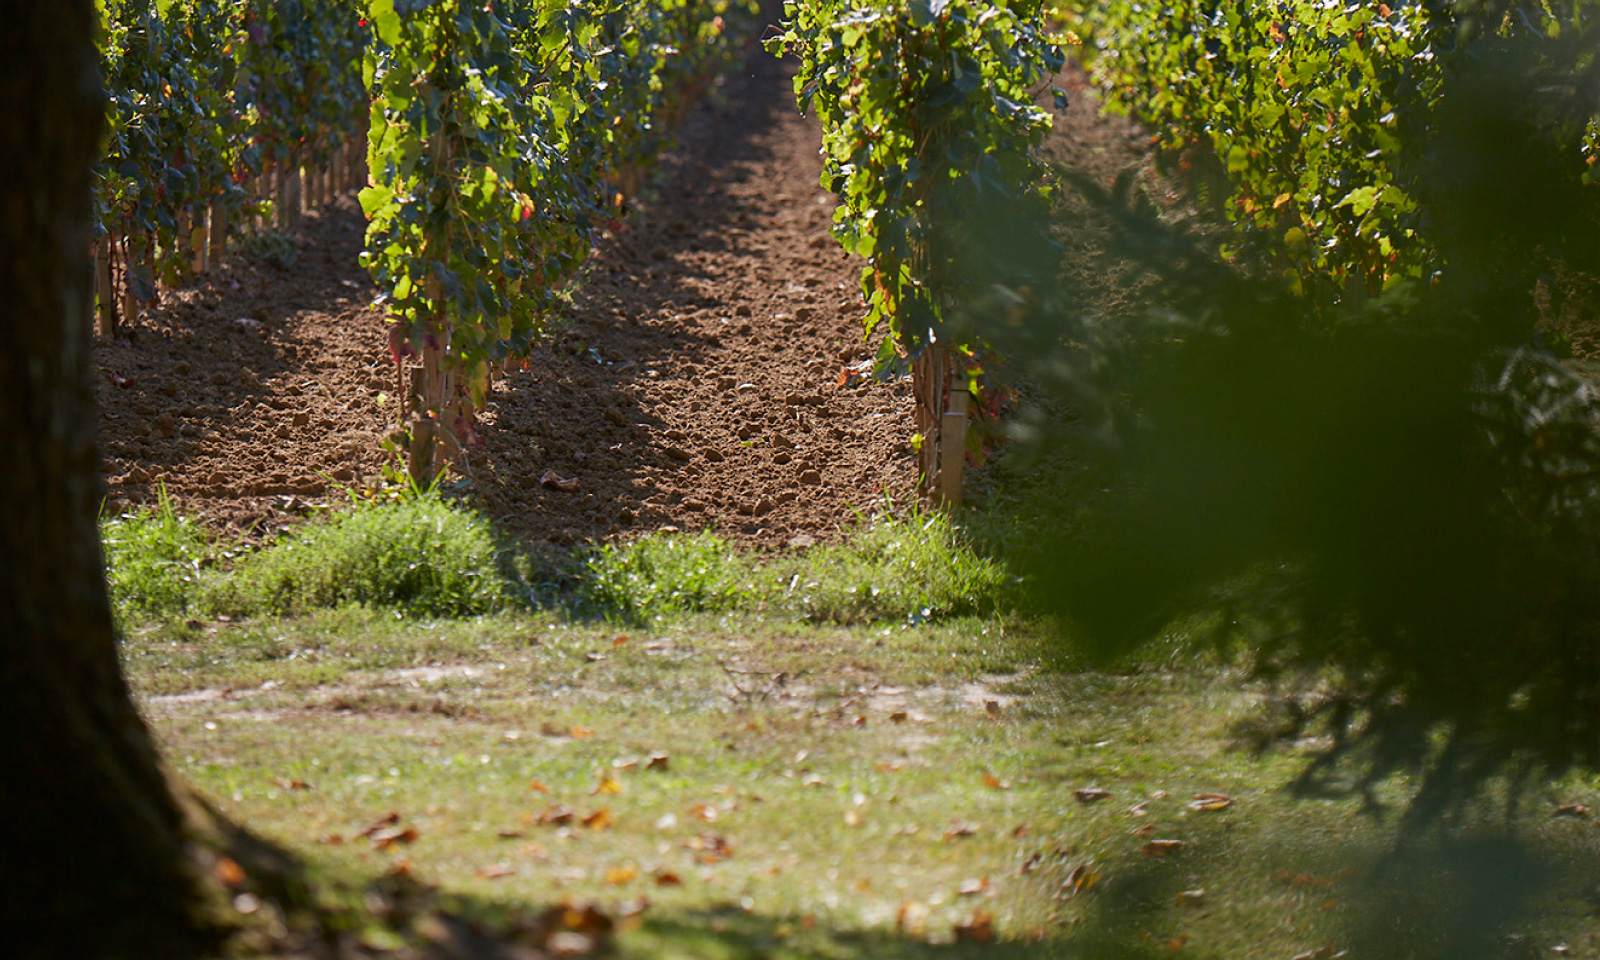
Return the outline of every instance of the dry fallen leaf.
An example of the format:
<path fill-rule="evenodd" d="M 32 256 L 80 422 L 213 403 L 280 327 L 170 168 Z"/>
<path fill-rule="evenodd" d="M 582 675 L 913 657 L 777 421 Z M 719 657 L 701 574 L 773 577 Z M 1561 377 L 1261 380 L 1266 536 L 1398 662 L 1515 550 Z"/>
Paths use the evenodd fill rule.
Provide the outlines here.
<path fill-rule="evenodd" d="M 862 818 L 857 810 L 849 809 L 844 812 L 843 818 L 846 825 L 850 827 L 858 827 L 862 822 Z"/>
<path fill-rule="evenodd" d="M 539 481 L 542 486 L 566 492 L 575 492 L 579 487 L 579 480 L 575 478 L 562 478 L 553 468 L 544 472 Z"/>
<path fill-rule="evenodd" d="M 647 897 L 641 896 L 623 901 L 617 905 L 618 915 L 624 918 L 636 917 L 641 914 L 651 906 L 651 900 Z"/>
<path fill-rule="evenodd" d="M 1274 875 L 1275 879 L 1286 884 L 1297 887 L 1316 889 L 1325 889 L 1333 886 L 1337 881 L 1337 876 L 1323 876 L 1307 873 L 1298 873 L 1287 870 L 1279 870 Z"/>
<path fill-rule="evenodd" d="M 504 839 L 517 839 L 524 836 L 523 831 L 515 828 L 502 828 L 496 832 L 498 837 Z"/>
<path fill-rule="evenodd" d="M 980 908 L 974 912 L 968 920 L 953 927 L 953 932 L 957 941 L 988 943 L 994 941 L 993 920 L 992 915 Z"/>
<path fill-rule="evenodd" d="M 905 767 L 905 763 L 897 761 L 879 761 L 874 764 L 875 769 L 881 773 L 892 773 L 902 771 Z"/>
<path fill-rule="evenodd" d="M 1001 711 L 1001 706 L 999 701 L 990 699 L 984 701 L 984 707 L 987 714 L 992 718 L 998 719 Z"/>
<path fill-rule="evenodd" d="M 311 784 L 302 780 L 294 779 L 274 779 L 272 782 L 281 789 L 288 790 L 308 790 L 312 788 Z"/>
<path fill-rule="evenodd" d="M 1178 900 L 1183 903 L 1188 904 L 1198 904 L 1204 901 L 1207 891 L 1203 888 L 1195 888 L 1182 891 L 1178 894 Z"/>
<path fill-rule="evenodd" d="M 485 879 L 499 879 L 513 875 L 517 872 L 514 867 L 506 864 L 497 864 L 478 868 L 474 873 Z"/>
<path fill-rule="evenodd" d="M 1208 812 L 1224 810 L 1233 805 L 1233 798 L 1226 795 L 1214 793 L 1196 795 L 1188 804 L 1190 810 L 1201 812 Z"/>
<path fill-rule="evenodd" d="M 594 730 L 587 728 L 574 726 L 568 731 L 568 735 L 575 739 L 579 739 L 586 738 L 593 735 Z"/>
<path fill-rule="evenodd" d="M 1146 842 L 1140 850 L 1144 855 L 1150 857 L 1162 857 L 1180 850 L 1187 846 L 1185 841 L 1173 839 L 1154 839 Z"/>
<path fill-rule="evenodd" d="M 614 867 L 607 870 L 604 875 L 604 882 L 609 885 L 618 886 L 631 882 L 638 876 L 639 872 L 637 868 L 630 866 L 625 867 Z"/>
<path fill-rule="evenodd" d="M 317 839 L 318 844 L 331 845 L 341 845 L 344 841 L 343 835 L 336 833 L 330 833 Z"/>
<path fill-rule="evenodd" d="M 1009 781 L 1003 781 L 996 777 L 992 773 L 986 772 L 981 776 L 985 785 L 993 789 L 1002 790 L 1011 790 L 1011 785 Z"/>
<path fill-rule="evenodd" d="M 1188 938 L 1185 934 L 1177 937 L 1168 939 L 1164 945 L 1165 952 L 1169 954 L 1178 952 L 1186 945 Z"/>
<path fill-rule="evenodd" d="M 545 825 L 563 825 L 571 822 L 575 817 L 575 812 L 567 806 L 559 804 L 555 804 L 546 808 L 537 818 L 537 823 Z"/>
<path fill-rule="evenodd" d="M 1093 889 L 1101 881 L 1101 875 L 1093 869 L 1092 861 L 1084 861 L 1074 865 L 1068 872 L 1055 896 L 1055 900 L 1068 901 Z"/>
<path fill-rule="evenodd" d="M 1583 803 L 1571 803 L 1558 806 L 1553 812 L 1553 816 L 1562 817 L 1569 817 L 1586 819 L 1592 815 L 1592 809 Z"/>
<path fill-rule="evenodd" d="M 943 840 L 947 841 L 955 838 L 971 836 L 975 834 L 981 829 L 980 825 L 970 822 L 955 822 L 943 835 Z"/>
<path fill-rule="evenodd" d="M 550 794 L 550 788 L 540 781 L 534 780 L 529 783 L 529 789 L 540 794 Z"/>
<path fill-rule="evenodd" d="M 684 847 L 696 853 L 695 859 L 703 865 L 713 865 L 729 858 L 733 855 L 733 849 L 725 838 L 716 834 L 705 833 L 691 838 L 684 843 Z"/>
<path fill-rule="evenodd" d="M 591 791 L 591 795 L 613 795 L 623 793 L 622 783 L 611 774 L 607 773 L 602 775 L 600 780 L 596 787 Z"/>
<path fill-rule="evenodd" d="M 414 842 L 418 839 L 419 833 L 414 827 L 402 829 L 396 827 L 375 832 L 371 836 L 373 849 L 386 850 L 400 844 L 409 844 Z"/>
<path fill-rule="evenodd" d="M 357 835 L 363 837 L 370 837 L 386 827 L 398 823 L 402 816 L 397 812 L 391 811 L 361 831 Z"/>
<path fill-rule="evenodd" d="M 892 712 L 889 716 L 889 720 L 894 723 L 900 724 L 906 722 L 908 718 L 908 713 L 904 710 Z"/>
<path fill-rule="evenodd" d="M 714 805 L 703 803 L 696 803 L 690 809 L 690 815 L 695 818 L 705 822 L 711 822 L 716 820 L 719 815 L 719 811 Z"/>
<path fill-rule="evenodd" d="M 925 935 L 925 926 L 929 911 L 928 907 L 916 901 L 907 901 L 900 904 L 897 912 L 896 927 L 897 931 L 904 935 L 919 939 Z"/>
<path fill-rule="evenodd" d="M 1043 854 L 1039 852 L 1035 852 L 1029 856 L 1019 869 L 1019 874 L 1025 875 L 1031 872 L 1038 867 L 1043 860 Z"/>
<path fill-rule="evenodd" d="M 677 873 L 667 870 L 662 870 L 655 873 L 654 878 L 654 882 L 659 886 L 681 886 L 683 882 L 681 878 Z"/>
<path fill-rule="evenodd" d="M 235 887 L 244 883 L 247 875 L 237 862 L 227 856 L 217 858 L 214 868 L 214 873 L 218 880 L 228 887 Z"/>
<path fill-rule="evenodd" d="M 972 896 L 987 893 L 990 889 L 989 877 L 985 876 L 980 878 L 968 878 L 962 881 L 958 887 L 957 894 L 963 896 Z"/>
<path fill-rule="evenodd" d="M 1093 803 L 1110 798 L 1113 794 L 1106 789 L 1091 786 L 1075 789 L 1072 795 L 1081 803 Z"/>
<path fill-rule="evenodd" d="M 667 771 L 670 766 L 670 758 L 668 754 L 660 752 L 656 752 L 649 755 L 646 765 L 646 770 L 657 771 Z"/>
<path fill-rule="evenodd" d="M 608 809 L 602 807 L 581 820 L 583 825 L 593 830 L 604 830 L 612 827 L 613 821 Z"/>

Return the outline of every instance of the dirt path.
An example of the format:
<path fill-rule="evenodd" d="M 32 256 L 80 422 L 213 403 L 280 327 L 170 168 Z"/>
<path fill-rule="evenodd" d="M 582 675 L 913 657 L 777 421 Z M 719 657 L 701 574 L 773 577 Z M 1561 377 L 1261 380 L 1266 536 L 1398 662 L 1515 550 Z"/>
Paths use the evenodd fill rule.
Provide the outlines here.
<path fill-rule="evenodd" d="M 561 543 L 670 526 L 686 529 L 713 527 L 736 538 L 769 544 L 825 537 L 888 494 L 903 501 L 914 481 L 908 392 L 873 381 L 841 387 L 850 365 L 871 356 L 860 336 L 859 262 L 846 257 L 827 233 L 835 198 L 820 189 L 819 129 L 795 112 L 787 67 L 757 52 L 746 72 L 728 78 L 716 103 L 698 112 L 683 131 L 680 149 L 664 165 L 654 200 L 602 248 L 575 302 L 570 326 L 497 388 L 486 422 L 484 450 L 472 462 L 474 480 L 496 519 L 527 536 Z M 546 468 L 579 481 L 577 492 L 565 493 L 537 483 Z"/>
<path fill-rule="evenodd" d="M 818 128 L 794 112 L 786 67 L 757 52 L 745 73 L 728 78 L 719 96 L 691 118 L 648 199 L 617 235 L 605 237 L 568 313 L 526 366 L 497 385 L 482 426 L 483 445 L 462 464 L 470 489 L 506 529 L 528 539 L 559 544 L 665 528 L 715 528 L 733 537 L 766 544 L 825 537 L 887 493 L 904 499 L 914 481 L 905 388 L 871 382 L 840 385 L 847 366 L 870 356 L 859 332 L 858 268 L 827 235 L 833 199 L 819 189 Z M 200 285 L 166 293 L 164 306 L 141 320 L 132 338 L 97 348 L 110 502 L 149 502 L 162 484 L 181 508 L 240 532 L 262 535 L 348 486 L 377 480 L 387 457 L 377 447 L 394 416 L 396 387 L 371 284 L 356 263 L 362 227 L 358 210 L 347 200 L 306 220 L 294 264 L 278 268 L 246 255 L 232 257 Z M 579 481 L 574 493 L 539 485 L 548 470 Z"/>

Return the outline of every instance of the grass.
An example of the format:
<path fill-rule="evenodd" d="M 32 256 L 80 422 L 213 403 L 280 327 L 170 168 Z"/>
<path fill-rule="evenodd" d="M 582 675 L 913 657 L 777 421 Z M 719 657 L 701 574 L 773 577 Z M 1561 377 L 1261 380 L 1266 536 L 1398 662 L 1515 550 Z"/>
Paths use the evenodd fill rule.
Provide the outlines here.
<path fill-rule="evenodd" d="M 355 887 L 401 867 L 487 915 L 525 903 L 594 902 L 623 920 L 615 951 L 626 958 L 796 958 L 1293 957 L 1323 949 L 1375 957 L 1532 956 L 1564 942 L 1577 956 L 1600 949 L 1593 879 L 1600 838 L 1591 819 L 1547 816 L 1558 801 L 1600 807 L 1595 779 L 1547 784 L 1528 815 L 1510 820 L 1494 812 L 1397 851 L 1393 825 L 1346 798 L 1292 800 L 1286 789 L 1314 742 L 1258 757 L 1238 745 L 1262 694 L 1224 666 L 1192 659 L 1175 636 L 1155 661 L 1087 672 L 1058 638 L 1008 610 L 1009 576 L 941 516 L 878 517 L 841 544 L 767 557 L 737 551 L 708 535 L 655 537 L 595 552 L 554 604 L 470 511 L 429 499 L 335 514 L 236 562 L 168 508 L 107 522 L 108 553 L 127 635 L 122 650 L 130 678 L 173 766 L 225 812 Z M 416 840 L 378 849 L 361 831 L 393 813 Z M 232 603 L 255 619 L 201 619 Z M 1201 794 L 1227 795 L 1223 809 L 1195 809 Z M 1397 780 L 1383 799 L 1403 802 L 1409 784 Z"/>
<path fill-rule="evenodd" d="M 658 627 L 624 629 L 521 614 L 432 622 L 350 609 L 295 620 L 149 627 L 126 640 L 127 668 L 173 764 L 228 814 L 288 846 L 334 877 L 371 877 L 403 863 L 417 876 L 481 905 L 592 900 L 617 916 L 650 905 L 624 926 L 616 948 L 623 958 L 757 957 L 1114 956 L 1286 957 L 1361 944 L 1363 956 L 1490 956 L 1510 933 L 1538 945 L 1600 946 L 1590 893 L 1599 837 L 1588 820 L 1531 816 L 1513 834 L 1495 817 L 1461 828 L 1458 844 L 1423 845 L 1396 859 L 1389 825 L 1343 799 L 1292 801 L 1283 789 L 1304 759 L 1297 748 L 1259 759 L 1235 746 L 1234 726 L 1253 709 L 1256 692 L 1224 669 L 1195 665 L 1104 673 L 1049 673 L 1029 667 L 1042 636 L 1027 625 L 986 617 L 865 629 L 701 614 Z M 359 832 L 393 811 L 416 842 L 379 850 Z M 1565 782 L 1551 798 L 1595 804 L 1596 782 Z M 950 944 L 986 916 L 997 942 Z M 1191 799 L 1215 792 L 1232 798 L 1226 810 L 1195 811 Z M 1144 853 L 1151 839 L 1184 843 L 1161 858 Z M 1074 789 L 1106 789 L 1109 798 L 1083 803 Z"/>
<path fill-rule="evenodd" d="M 125 620 L 202 615 L 289 616 L 349 605 L 387 609 L 412 617 L 468 617 L 504 609 L 549 610 L 636 624 L 691 614 L 739 611 L 815 622 L 848 623 L 926 620 L 991 612 L 1002 605 L 1010 580 L 1003 566 L 975 551 L 948 517 L 935 513 L 882 514 L 864 522 L 846 541 L 767 559 L 736 549 L 712 533 L 651 535 L 626 543 L 603 545 L 577 564 L 578 574 L 553 593 L 546 573 L 499 542 L 486 519 L 465 506 L 428 493 L 391 501 L 350 503 L 254 552 L 211 544 L 196 524 L 175 514 L 164 497 L 157 507 L 104 521 L 112 593 Z"/>

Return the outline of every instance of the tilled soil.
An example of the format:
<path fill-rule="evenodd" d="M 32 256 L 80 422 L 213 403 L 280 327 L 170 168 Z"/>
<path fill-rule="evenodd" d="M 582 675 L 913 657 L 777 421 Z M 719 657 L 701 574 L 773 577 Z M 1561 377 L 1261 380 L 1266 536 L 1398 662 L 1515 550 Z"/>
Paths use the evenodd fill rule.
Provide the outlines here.
<path fill-rule="evenodd" d="M 714 528 L 737 539 L 772 545 L 828 536 L 888 495 L 904 501 L 915 480 L 907 388 L 858 376 L 871 351 L 860 335 L 859 262 L 846 257 L 827 234 L 834 198 L 820 190 L 819 130 L 794 110 L 786 66 L 759 54 L 689 121 L 642 208 L 615 234 L 603 237 L 569 310 L 522 368 L 497 383 L 482 419 L 481 442 L 457 467 L 467 489 L 508 533 L 558 544 L 667 528 Z M 163 486 L 177 507 L 247 536 L 263 534 L 335 494 L 377 480 L 391 457 L 378 447 L 395 420 L 398 389 L 373 286 L 356 262 L 363 228 L 358 209 L 347 199 L 306 219 L 294 264 L 280 269 L 245 255 L 231 257 L 194 287 L 164 291 L 164 304 L 139 320 L 132 338 L 100 343 L 97 353 L 109 500 L 150 502 Z M 539 483 L 549 470 L 578 486 L 572 492 Z"/>
<path fill-rule="evenodd" d="M 827 539 L 887 498 L 904 504 L 913 494 L 915 475 L 909 388 L 868 375 L 874 347 L 861 337 L 860 261 L 845 256 L 827 233 L 835 198 L 820 189 L 819 128 L 794 110 L 789 67 L 757 52 L 686 125 L 643 204 L 616 233 L 603 235 L 567 310 L 522 368 L 496 383 L 475 446 L 457 466 L 460 484 L 509 534 L 557 546 L 665 529 L 715 529 L 732 538 L 769 547 Z M 180 509 L 245 537 L 260 537 L 340 493 L 375 483 L 393 458 L 378 446 L 397 420 L 398 381 L 371 283 L 357 263 L 363 226 L 358 208 L 349 197 L 305 219 L 294 264 L 279 268 L 244 254 L 232 256 L 194 286 L 164 292 L 164 304 L 139 320 L 131 337 L 97 345 L 109 504 L 151 502 L 163 488 Z M 1130 125 L 1100 118 L 1086 102 L 1059 120 L 1057 138 L 1089 170 L 1139 162 Z M 577 483 L 575 491 L 540 482 L 548 475 Z"/>

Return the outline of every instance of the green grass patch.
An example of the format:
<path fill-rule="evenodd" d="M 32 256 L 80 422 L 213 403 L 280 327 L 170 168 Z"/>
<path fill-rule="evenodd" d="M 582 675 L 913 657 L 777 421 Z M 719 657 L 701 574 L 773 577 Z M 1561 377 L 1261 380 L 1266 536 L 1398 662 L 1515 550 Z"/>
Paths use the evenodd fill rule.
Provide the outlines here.
<path fill-rule="evenodd" d="M 177 515 L 163 487 L 156 506 L 102 519 L 101 532 L 107 567 L 108 582 L 118 620 L 125 622 L 187 615 L 199 597 L 206 568 L 212 558 L 212 545 L 204 530 L 190 519 Z"/>
<path fill-rule="evenodd" d="M 417 877 L 483 906 L 593 901 L 615 916 L 651 902 L 618 936 L 621 958 L 1138 957 L 1290 957 L 1324 948 L 1380 957 L 1500 956 L 1506 945 L 1600 947 L 1590 891 L 1600 840 L 1592 819 L 1549 816 L 1556 801 L 1600 806 L 1600 783 L 1584 778 L 1548 785 L 1528 815 L 1509 822 L 1496 811 L 1397 852 L 1392 821 L 1366 815 L 1355 798 L 1293 799 L 1286 789 L 1312 744 L 1258 757 L 1235 741 L 1239 720 L 1253 714 L 1260 692 L 1224 667 L 1146 665 L 1117 672 L 1048 673 L 1027 666 L 1040 637 L 1028 625 L 985 618 L 868 629 L 698 614 L 640 630 L 522 615 L 430 622 L 350 609 L 297 620 L 141 629 L 125 642 L 130 677 L 173 765 L 226 812 L 338 877 L 374 877 L 405 861 Z M 415 841 L 381 848 L 360 832 L 393 811 Z M 993 943 L 958 941 L 958 929 L 986 919 Z M 1398 781 L 1377 799 L 1399 803 L 1409 787 Z M 1196 807 L 1201 794 L 1226 794 L 1221 809 Z"/>
<path fill-rule="evenodd" d="M 517 594 L 493 532 L 482 516 L 430 493 L 392 503 L 356 503 L 296 529 L 271 546 L 241 559 L 209 592 L 205 602 L 214 611 L 232 614 L 285 615 L 348 605 L 384 607 L 419 617 L 454 617 L 475 615 L 502 608 Z"/>

